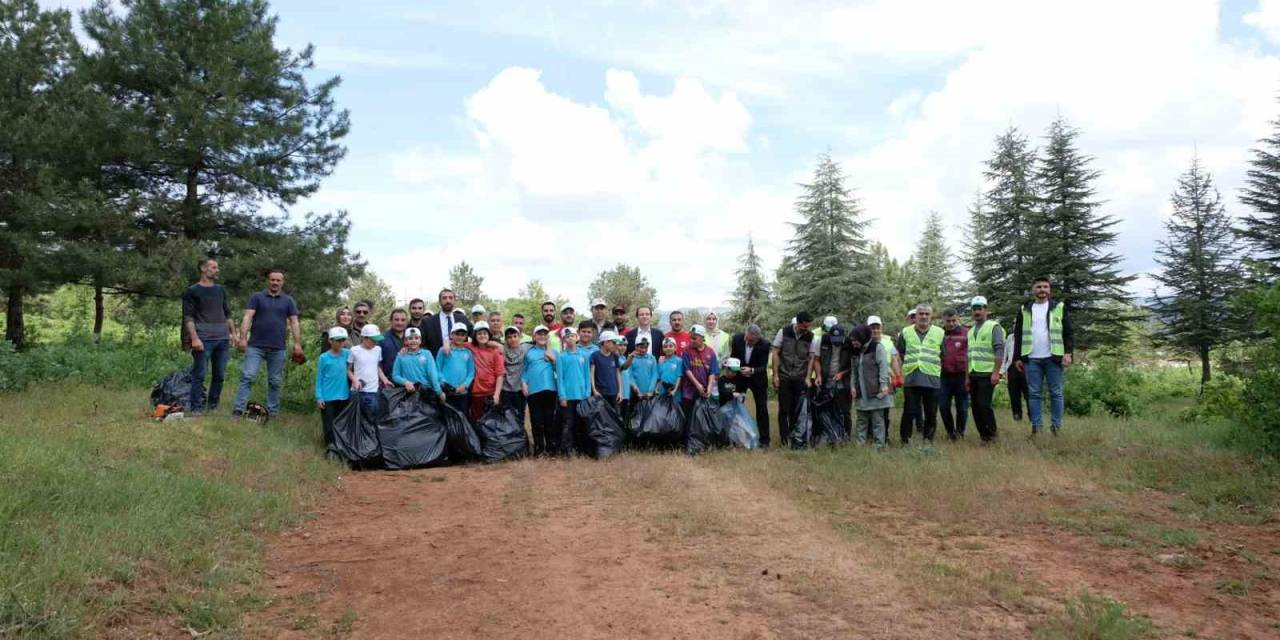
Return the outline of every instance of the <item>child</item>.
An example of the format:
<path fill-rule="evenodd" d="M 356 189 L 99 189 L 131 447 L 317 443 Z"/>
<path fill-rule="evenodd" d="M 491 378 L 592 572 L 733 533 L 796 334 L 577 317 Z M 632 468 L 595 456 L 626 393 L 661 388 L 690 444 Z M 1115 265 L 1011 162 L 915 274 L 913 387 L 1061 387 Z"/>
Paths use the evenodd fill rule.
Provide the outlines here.
<path fill-rule="evenodd" d="M 673 396 L 679 392 L 684 376 L 683 360 L 677 353 L 677 342 L 675 338 L 668 337 L 663 340 L 663 355 L 659 362 L 659 380 L 661 384 L 661 394 Z"/>
<path fill-rule="evenodd" d="M 580 323 L 578 327 L 578 336 L 577 341 L 578 349 L 582 351 L 589 361 L 591 356 L 601 348 L 595 342 L 595 326 L 590 319 Z"/>
<path fill-rule="evenodd" d="M 469 415 L 472 420 L 478 420 L 486 410 L 486 403 L 491 401 L 495 405 L 500 404 L 502 388 L 505 376 L 504 356 L 502 347 L 492 340 L 492 334 L 489 324 L 483 320 L 474 324 L 472 342 L 465 347 L 472 352 L 475 371 L 474 383 L 471 388 Z"/>
<path fill-rule="evenodd" d="M 580 401 L 586 399 L 591 389 L 589 381 L 591 374 L 587 358 L 583 351 L 577 347 L 578 332 L 570 326 L 561 330 L 561 351 L 556 357 L 557 396 L 559 401 L 559 432 L 556 436 L 557 449 L 563 454 L 568 454 L 575 448 L 586 453 L 591 453 L 587 440 L 578 423 L 576 409 Z"/>
<path fill-rule="evenodd" d="M 540 325 L 534 329 L 532 346 L 525 355 L 522 381 L 522 390 L 530 408 L 530 421 L 533 440 L 533 452 L 536 457 L 557 451 L 553 443 L 558 441 L 556 434 L 556 415 L 557 395 L 555 377 L 556 350 L 552 349 L 549 343 L 549 331 L 546 326 Z"/>
<path fill-rule="evenodd" d="M 379 391 L 382 386 L 393 386 L 381 369 L 382 351 L 378 344 L 382 339 L 379 328 L 373 324 L 365 324 L 361 330 L 361 344 L 350 350 L 348 360 L 354 380 L 352 390 L 359 392 L 360 403 L 369 411 L 377 411 Z"/>
<path fill-rule="evenodd" d="M 416 392 L 419 385 L 425 385 L 444 402 L 445 397 L 441 390 L 440 376 L 434 360 L 429 352 L 421 349 L 422 339 L 420 329 L 413 327 L 407 327 L 404 333 L 405 352 L 395 358 L 392 373 L 392 380 L 396 385 L 401 385 L 410 393 Z"/>
<path fill-rule="evenodd" d="M 340 326 L 335 326 L 328 331 L 329 349 L 319 356 L 318 360 L 315 387 L 315 395 L 317 406 L 321 411 L 323 433 L 326 446 L 333 444 L 332 424 L 335 418 L 349 403 L 351 389 L 356 386 L 356 380 L 348 367 L 349 351 L 344 347 L 348 336 L 346 329 Z"/>
<path fill-rule="evenodd" d="M 523 375 L 525 364 L 525 356 L 532 347 L 532 343 L 524 342 L 520 329 L 514 325 L 504 328 L 504 340 L 505 344 L 503 349 L 504 371 L 503 383 L 501 387 L 501 397 L 500 406 L 514 408 L 523 420 L 525 413 L 525 397 L 522 393 Z"/>
<path fill-rule="evenodd" d="M 465 415 L 469 413 L 470 405 L 468 390 L 475 378 L 475 366 L 473 353 L 467 346 L 468 329 L 464 323 L 456 323 L 450 337 L 452 347 L 447 351 L 441 348 L 436 357 L 436 364 L 441 377 L 441 386 L 446 395 L 446 403 Z"/>
<path fill-rule="evenodd" d="M 634 358 L 634 353 L 625 355 L 626 347 L 626 337 L 620 334 L 615 334 L 614 338 L 616 362 L 621 373 L 621 397 L 620 412 L 625 428 L 629 425 L 631 412 L 632 398 L 631 390 L 632 384 L 630 368 Z"/>
<path fill-rule="evenodd" d="M 722 376 L 717 380 L 718 388 L 719 402 L 720 406 L 724 406 L 730 402 L 739 399 L 745 399 L 745 394 L 739 392 L 737 385 L 739 375 L 741 368 L 741 364 L 739 359 L 730 357 L 724 361 L 724 367 L 721 372 Z"/>
<path fill-rule="evenodd" d="M 591 380 L 592 394 L 603 397 L 606 402 L 616 408 L 621 401 L 621 375 L 615 353 L 616 348 L 615 335 L 610 331 L 602 332 L 600 346 L 590 357 Z"/>
<path fill-rule="evenodd" d="M 687 417 L 692 417 L 694 404 L 699 397 L 710 398 L 717 388 L 716 381 L 720 371 L 718 359 L 714 349 L 706 344 L 706 328 L 695 323 L 690 330 L 690 343 L 685 349 L 682 356 L 685 377 L 682 403 Z"/>
<path fill-rule="evenodd" d="M 649 349 L 651 340 L 649 335 L 641 334 L 636 339 L 635 348 L 630 357 L 631 363 L 627 370 L 630 376 L 630 384 L 633 400 L 652 397 L 657 387 L 658 381 L 658 363 L 655 357 L 649 353 Z"/>

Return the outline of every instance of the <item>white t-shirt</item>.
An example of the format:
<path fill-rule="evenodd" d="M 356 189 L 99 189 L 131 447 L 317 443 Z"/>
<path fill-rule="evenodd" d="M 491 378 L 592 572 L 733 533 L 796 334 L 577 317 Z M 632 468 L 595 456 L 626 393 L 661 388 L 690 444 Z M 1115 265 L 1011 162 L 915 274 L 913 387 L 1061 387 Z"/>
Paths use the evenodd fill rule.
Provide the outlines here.
<path fill-rule="evenodd" d="M 355 375 L 361 384 L 360 392 L 378 392 L 380 385 L 379 370 L 382 354 L 381 349 L 376 346 L 372 349 L 367 349 L 362 345 L 358 345 L 350 349 L 348 361 L 353 367 Z"/>
<path fill-rule="evenodd" d="M 1032 349 L 1029 358 L 1047 358 L 1052 356 L 1050 343 L 1048 323 L 1048 314 L 1049 302 L 1034 302 L 1031 307 L 1032 325 Z"/>

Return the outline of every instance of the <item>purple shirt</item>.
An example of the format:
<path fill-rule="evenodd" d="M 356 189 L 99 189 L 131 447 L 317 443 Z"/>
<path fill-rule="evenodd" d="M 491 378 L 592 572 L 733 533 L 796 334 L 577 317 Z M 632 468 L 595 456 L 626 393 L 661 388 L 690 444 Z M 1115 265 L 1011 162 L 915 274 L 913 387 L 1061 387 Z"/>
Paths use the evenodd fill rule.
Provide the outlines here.
<path fill-rule="evenodd" d="M 683 361 L 686 374 L 691 373 L 700 384 L 706 387 L 711 375 L 719 375 L 720 368 L 715 350 L 706 344 L 701 350 L 696 350 L 691 344 L 681 357 Z M 687 400 L 695 399 L 700 395 L 694 386 L 686 382 L 682 387 L 683 398 Z"/>

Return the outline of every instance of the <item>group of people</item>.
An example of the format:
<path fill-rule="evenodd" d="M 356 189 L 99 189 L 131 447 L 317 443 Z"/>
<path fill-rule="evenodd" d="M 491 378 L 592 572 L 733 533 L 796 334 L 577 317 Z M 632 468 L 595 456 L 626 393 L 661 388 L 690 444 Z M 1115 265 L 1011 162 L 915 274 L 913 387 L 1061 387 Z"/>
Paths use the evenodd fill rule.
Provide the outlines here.
<path fill-rule="evenodd" d="M 593 299 L 589 316 L 580 321 L 573 306 L 543 302 L 538 325 L 529 330 L 521 313 L 504 323 L 501 313 L 476 305 L 467 313 L 457 307 L 457 294 L 446 288 L 438 294 L 439 313 L 430 313 L 421 298 L 388 313 L 386 332 L 374 322 L 374 304 L 366 300 L 338 310 L 334 325 L 322 334 L 314 394 L 326 428 L 352 400 L 374 407 L 381 389 L 396 386 L 413 393 L 430 394 L 474 419 L 492 407 L 512 407 L 529 415 L 535 455 L 561 451 L 560 433 L 576 433 L 577 405 L 592 395 L 602 398 L 628 419 L 637 400 L 664 394 L 679 400 L 688 416 L 698 398 L 716 398 L 721 404 L 752 397 L 762 448 L 771 445 L 770 383 L 778 396 L 778 436 L 787 443 L 804 399 L 831 401 L 857 442 L 886 446 L 895 389 L 902 388 L 904 404 L 899 430 L 900 444 L 908 445 L 917 430 L 926 444 L 933 443 L 939 411 L 949 439 L 964 438 L 970 410 L 981 441 L 988 444 L 998 435 L 992 400 L 995 387 L 1007 377 L 1015 420 L 1021 418 L 1024 400 L 1034 436 L 1043 430 L 1043 396 L 1050 398 L 1050 431 L 1056 435 L 1063 420 L 1063 368 L 1071 364 L 1073 344 L 1071 321 L 1065 306 L 1052 298 L 1049 279 L 1036 279 L 1009 332 L 990 316 L 985 297 L 971 299 L 968 326 L 954 309 L 944 312 L 942 326 L 933 325 L 933 309 L 923 303 L 907 312 L 908 324 L 895 336 L 888 336 L 878 315 L 849 328 L 827 315 L 818 330 L 812 315 L 802 310 L 766 344 L 763 330 L 755 323 L 732 335 L 720 329 L 715 311 L 687 329 L 682 311 L 670 312 L 666 332 L 655 326 L 653 310 L 645 305 L 634 309 L 634 327 L 627 308 Z M 284 273 L 269 273 L 266 289 L 250 296 L 237 328 L 224 290 L 216 284 L 218 262 L 208 258 L 200 262 L 201 278 L 183 296 L 184 329 L 193 355 L 191 414 L 217 407 L 230 345 L 246 353 L 232 415 L 242 413 L 263 361 L 268 368 L 268 414 L 278 413 L 288 334 L 293 336 L 293 358 L 302 358 L 297 305 L 283 290 Z M 202 390 L 206 368 L 212 372 L 207 398 Z"/>

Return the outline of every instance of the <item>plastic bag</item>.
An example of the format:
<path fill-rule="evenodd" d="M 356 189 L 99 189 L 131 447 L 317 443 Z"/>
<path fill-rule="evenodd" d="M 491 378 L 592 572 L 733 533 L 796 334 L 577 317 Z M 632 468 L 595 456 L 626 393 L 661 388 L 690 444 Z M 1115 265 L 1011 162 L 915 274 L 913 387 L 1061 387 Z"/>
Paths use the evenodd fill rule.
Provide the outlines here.
<path fill-rule="evenodd" d="M 577 405 L 578 418 L 587 422 L 586 431 L 594 449 L 593 454 L 597 459 L 605 459 L 621 452 L 625 439 L 620 412 L 601 397 L 593 395 Z"/>
<path fill-rule="evenodd" d="M 513 406 L 490 408 L 480 420 L 477 426 L 482 447 L 482 455 L 486 461 L 491 462 L 517 458 L 527 454 L 528 444 L 524 427 L 523 415 Z"/>
<path fill-rule="evenodd" d="M 382 455 L 382 448 L 377 416 L 365 409 L 359 399 L 352 399 L 334 419 L 332 425 L 331 442 L 328 449 L 332 454 L 346 462 L 354 469 L 378 468 Z"/>
<path fill-rule="evenodd" d="M 476 459 L 482 456 L 482 446 L 478 436 L 465 415 L 448 404 L 440 402 L 434 398 L 429 402 L 441 412 L 447 438 L 447 446 L 449 459 L 454 462 L 464 462 Z"/>
<path fill-rule="evenodd" d="M 758 425 L 747 409 L 742 398 L 726 404 L 719 409 L 718 417 L 727 433 L 728 441 L 734 446 L 746 449 L 756 449 L 759 445 L 759 434 Z"/>
<path fill-rule="evenodd" d="M 810 393 L 803 393 L 796 401 L 798 405 L 795 422 L 790 433 L 789 444 L 792 449 L 804 449 L 810 446 L 813 433 L 813 402 Z"/>
<path fill-rule="evenodd" d="M 689 421 L 689 430 L 686 448 L 687 453 L 694 455 L 718 446 L 727 446 L 729 442 L 728 433 L 723 424 L 718 417 L 718 404 L 716 400 L 705 398 L 700 398 L 695 401 Z"/>
<path fill-rule="evenodd" d="M 850 434 L 845 429 L 844 416 L 841 412 L 839 403 L 835 399 L 833 390 L 829 387 L 823 387 L 813 402 L 813 430 L 810 444 L 814 447 L 833 446 L 848 443 Z"/>
<path fill-rule="evenodd" d="M 170 406 L 186 406 L 191 396 L 190 367 L 186 367 L 170 374 L 154 384 L 150 398 L 152 406 L 163 404 Z"/>
<path fill-rule="evenodd" d="M 438 407 L 432 403 L 423 401 L 419 393 L 407 393 L 403 388 L 383 390 L 385 410 L 378 424 L 377 434 L 380 441 L 383 461 L 386 468 L 396 470 L 439 465 L 447 462 L 445 423 Z M 353 401 L 350 406 L 359 406 L 359 401 Z"/>
<path fill-rule="evenodd" d="M 666 395 L 642 399 L 638 402 L 632 421 L 632 436 L 637 441 L 646 444 L 668 444 L 680 442 L 683 438 L 683 427 L 684 417 L 682 409 L 673 397 Z"/>

